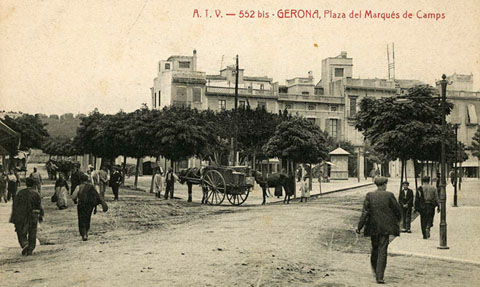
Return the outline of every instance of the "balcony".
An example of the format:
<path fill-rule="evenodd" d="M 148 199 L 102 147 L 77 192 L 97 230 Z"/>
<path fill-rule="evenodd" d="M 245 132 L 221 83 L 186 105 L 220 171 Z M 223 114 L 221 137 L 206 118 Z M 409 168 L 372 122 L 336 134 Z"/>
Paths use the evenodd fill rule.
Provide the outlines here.
<path fill-rule="evenodd" d="M 357 79 L 348 78 L 346 81 L 345 85 L 347 88 L 360 89 L 366 89 L 387 90 L 396 91 L 395 82 L 393 81 L 389 81 L 381 79 Z"/>
<path fill-rule="evenodd" d="M 238 88 L 238 93 L 239 95 L 248 96 L 253 96 L 265 98 L 275 98 L 272 91 L 270 90 L 249 89 L 243 88 Z M 212 94 L 229 95 L 234 95 L 235 93 L 235 88 L 225 87 L 217 87 L 207 86 L 206 89 L 206 93 Z"/>
<path fill-rule="evenodd" d="M 278 96 L 279 101 L 303 102 L 321 103 L 336 104 L 344 104 L 344 101 L 345 102 L 343 97 L 336 97 L 320 95 L 306 95 L 290 94 L 286 94 L 280 93 Z"/>
<path fill-rule="evenodd" d="M 172 80 L 173 82 L 186 83 L 194 83 L 205 84 L 206 82 L 206 74 L 205 72 L 191 71 L 173 71 L 172 76 Z"/>

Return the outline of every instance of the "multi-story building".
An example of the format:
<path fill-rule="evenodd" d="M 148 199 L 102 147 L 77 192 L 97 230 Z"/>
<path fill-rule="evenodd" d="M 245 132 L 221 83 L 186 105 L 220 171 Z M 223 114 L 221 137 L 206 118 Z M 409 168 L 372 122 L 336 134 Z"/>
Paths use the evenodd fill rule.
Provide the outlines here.
<path fill-rule="evenodd" d="M 319 126 L 322 130 L 326 130 L 332 137 L 339 139 L 343 138 L 341 126 L 343 118 L 343 114 L 345 109 L 344 104 L 344 99 L 339 96 L 323 95 L 315 86 L 312 72 L 308 72 L 308 77 L 297 77 L 286 81 L 286 85 L 279 86 L 278 103 L 280 110 L 287 110 L 290 114 L 303 116 Z"/>
<path fill-rule="evenodd" d="M 450 123 L 459 124 L 457 140 L 463 142 L 468 148 L 472 143 L 472 139 L 480 124 L 477 111 L 480 111 L 480 91 L 474 92 L 473 89 L 473 75 L 462 75 L 454 74 L 446 78 L 453 84 L 447 86 L 447 100 L 453 103 L 454 107 L 447 119 Z M 480 177 L 480 160 L 472 155 L 470 150 L 466 150 L 469 157 L 466 161 L 462 163 L 462 167 L 464 168 L 465 176 L 470 177 Z"/>
<path fill-rule="evenodd" d="M 238 103 L 239 107 L 248 105 L 253 108 L 262 107 L 271 112 L 275 112 L 286 110 L 291 114 L 303 116 L 317 125 L 338 140 L 350 141 L 357 149 L 360 175 L 367 175 L 374 166 L 364 159 L 364 137 L 354 128 L 354 118 L 359 109 L 358 104 L 366 96 L 381 98 L 405 94 L 410 87 L 423 83 L 417 80 L 393 79 L 365 79 L 353 78 L 353 59 L 347 57 L 346 51 L 337 56 L 322 59 L 322 79 L 315 84 L 312 71 L 305 77 L 298 77 L 287 79 L 285 85 L 280 85 L 267 76 L 246 76 L 243 69 L 239 69 L 238 82 Z M 216 111 L 232 109 L 234 105 L 236 66 L 228 66 L 215 75 L 208 75 L 197 70 L 197 58 L 195 50 L 192 56 L 172 56 L 158 63 L 158 75 L 154 80 L 152 91 L 152 108 L 160 108 L 170 105 L 185 105 L 200 109 L 208 109 Z M 477 112 L 480 108 L 480 92 L 473 92 L 473 75 L 453 75 L 448 78 L 455 83 L 448 87 L 448 98 L 456 104 L 449 119 L 462 124 L 459 130 L 459 139 L 469 146 L 478 124 Z M 401 167 L 398 160 L 382 166 L 382 171 L 389 176 L 399 176 Z M 464 164 L 468 174 L 478 174 L 479 161 L 471 157 Z M 410 163 L 409 173 L 413 174 L 413 167 Z"/>

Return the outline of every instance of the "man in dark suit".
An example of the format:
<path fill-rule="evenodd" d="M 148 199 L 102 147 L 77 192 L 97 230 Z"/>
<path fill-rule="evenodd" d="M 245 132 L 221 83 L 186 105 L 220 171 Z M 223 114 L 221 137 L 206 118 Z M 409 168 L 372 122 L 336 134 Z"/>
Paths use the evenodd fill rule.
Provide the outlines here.
<path fill-rule="evenodd" d="M 365 226 L 364 234 L 371 237 L 372 248 L 371 255 L 371 265 L 376 277 L 377 283 L 381 284 L 385 283 L 384 278 L 384 273 L 387 261 L 387 252 L 389 241 L 389 235 L 399 236 L 399 223 L 401 219 L 402 210 L 393 193 L 386 191 L 388 179 L 384 177 L 376 177 L 374 182 L 377 186 L 377 190 L 372 192 L 367 193 L 364 202 L 362 213 L 358 224 L 357 233 Z"/>
<path fill-rule="evenodd" d="M 412 190 L 408 188 L 409 184 L 406 180 L 405 182 L 402 183 L 402 189 L 400 190 L 399 197 L 398 201 L 402 208 L 402 221 L 403 229 L 402 231 L 406 232 L 411 233 L 410 227 L 411 225 L 411 216 L 414 199 L 413 191 Z"/>
<path fill-rule="evenodd" d="M 15 225 L 15 230 L 17 234 L 18 240 L 22 249 L 22 255 L 32 255 L 36 245 L 36 240 L 37 228 L 38 222 L 43 222 L 44 211 L 41 204 L 41 199 L 40 195 L 37 191 L 34 180 L 31 178 L 26 178 L 26 184 L 27 188 L 19 191 L 13 201 L 11 220 L 9 221 Z"/>

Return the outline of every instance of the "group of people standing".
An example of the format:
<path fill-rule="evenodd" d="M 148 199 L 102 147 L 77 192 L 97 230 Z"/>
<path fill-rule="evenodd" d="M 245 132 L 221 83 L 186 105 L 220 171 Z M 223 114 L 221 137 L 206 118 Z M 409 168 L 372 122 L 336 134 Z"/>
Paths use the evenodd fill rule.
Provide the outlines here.
<path fill-rule="evenodd" d="M 416 190 L 415 196 L 407 181 L 402 182 L 402 187 L 397 201 L 393 193 L 386 191 L 388 179 L 384 177 L 377 176 L 374 180 L 378 190 L 367 193 L 364 202 L 361 216 L 356 231 L 358 234 L 365 226 L 364 235 L 371 237 L 372 250 L 371 253 L 371 264 L 372 270 L 375 275 L 377 283 L 381 284 L 385 283 L 384 279 L 384 275 L 387 259 L 387 251 L 390 240 L 389 235 L 400 236 L 400 231 L 411 233 L 411 220 L 412 210 L 420 214 L 421 227 L 423 239 L 430 239 L 430 230 L 433 226 L 433 221 L 436 207 L 438 212 L 440 212 L 438 189 L 430 184 L 430 177 L 425 175 L 422 179 L 422 185 Z M 402 225 L 402 230 L 400 227 L 400 220 Z"/>
<path fill-rule="evenodd" d="M 9 169 L 8 172 L 4 170 L 2 166 L 0 166 L 0 201 L 1 203 L 2 198 L 5 203 L 9 201 L 9 200 L 13 200 L 17 192 L 17 190 L 20 186 L 20 179 L 15 169 Z"/>
<path fill-rule="evenodd" d="M 157 167 L 155 171 L 153 182 L 153 191 L 156 197 L 160 199 L 164 191 L 164 199 L 169 199 L 167 198 L 173 199 L 174 193 L 174 183 L 178 180 L 178 176 L 173 172 L 173 168 L 169 167 L 167 172 L 165 173 L 161 167 Z M 192 200 L 190 193 L 188 201 Z"/>

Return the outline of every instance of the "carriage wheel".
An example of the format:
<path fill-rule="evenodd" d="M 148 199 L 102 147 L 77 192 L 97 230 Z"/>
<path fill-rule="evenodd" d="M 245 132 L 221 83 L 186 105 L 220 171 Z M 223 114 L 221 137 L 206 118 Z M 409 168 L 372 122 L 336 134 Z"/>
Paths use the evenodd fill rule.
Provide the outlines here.
<path fill-rule="evenodd" d="M 233 205 L 238 206 L 244 203 L 248 197 L 250 192 L 251 188 L 247 188 L 246 190 L 246 194 L 227 194 L 227 198 L 229 202 Z"/>
<path fill-rule="evenodd" d="M 220 205 L 224 200 L 226 192 L 226 184 L 224 179 L 221 173 L 215 170 L 208 170 L 203 177 L 202 186 L 206 188 L 208 193 L 207 198 L 207 202 L 212 205 Z"/>

